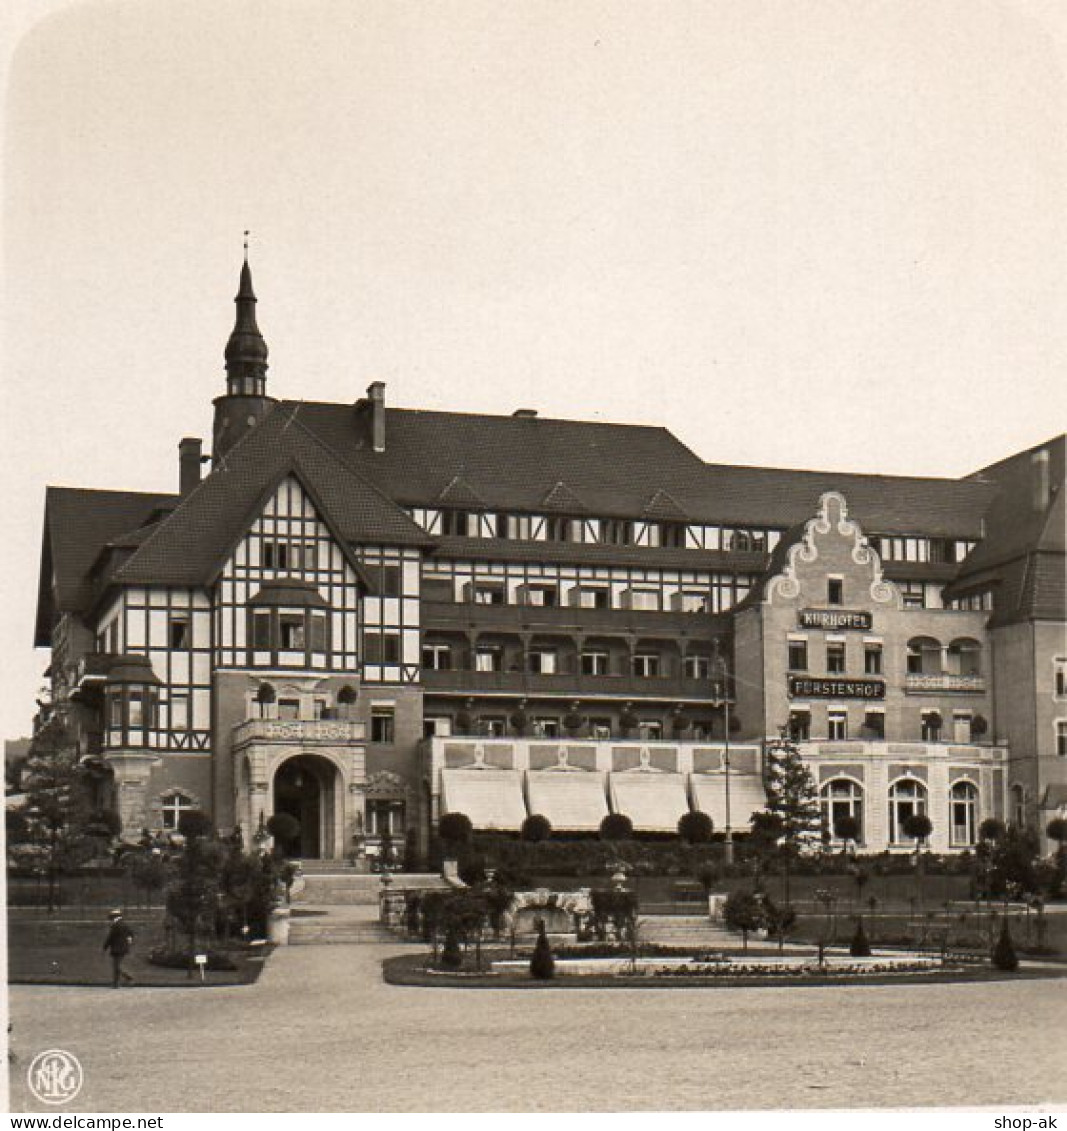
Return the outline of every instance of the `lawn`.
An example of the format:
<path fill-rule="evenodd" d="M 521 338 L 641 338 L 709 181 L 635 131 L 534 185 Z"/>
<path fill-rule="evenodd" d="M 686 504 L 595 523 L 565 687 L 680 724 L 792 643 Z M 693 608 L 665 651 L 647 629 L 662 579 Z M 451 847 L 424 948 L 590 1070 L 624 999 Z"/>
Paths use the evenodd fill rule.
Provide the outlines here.
<path fill-rule="evenodd" d="M 72 910 L 51 914 L 39 910 L 17 911 L 8 914 L 8 983 L 105 986 L 111 984 L 111 962 L 102 949 L 107 929 L 106 916 Z M 216 986 L 249 984 L 259 976 L 269 949 L 265 946 L 249 949 L 237 947 L 227 952 L 238 968 L 233 971 L 208 971 L 202 984 L 198 973 L 190 980 L 187 971 L 156 966 L 148 962 L 148 954 L 163 943 L 161 912 L 130 912 L 127 918 L 135 934 L 134 948 L 124 966 L 139 986 Z"/>

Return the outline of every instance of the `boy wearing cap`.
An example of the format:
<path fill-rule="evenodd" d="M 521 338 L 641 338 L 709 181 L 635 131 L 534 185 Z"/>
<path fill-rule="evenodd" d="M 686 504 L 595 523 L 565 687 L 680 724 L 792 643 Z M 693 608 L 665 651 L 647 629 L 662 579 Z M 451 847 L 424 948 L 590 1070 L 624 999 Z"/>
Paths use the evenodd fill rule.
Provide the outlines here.
<path fill-rule="evenodd" d="M 121 910 L 116 909 L 109 913 L 110 927 L 102 949 L 111 955 L 113 975 L 113 988 L 120 988 L 120 979 L 128 983 L 133 981 L 132 976 L 122 969 L 122 964 L 131 948 L 134 934 L 123 918 Z"/>

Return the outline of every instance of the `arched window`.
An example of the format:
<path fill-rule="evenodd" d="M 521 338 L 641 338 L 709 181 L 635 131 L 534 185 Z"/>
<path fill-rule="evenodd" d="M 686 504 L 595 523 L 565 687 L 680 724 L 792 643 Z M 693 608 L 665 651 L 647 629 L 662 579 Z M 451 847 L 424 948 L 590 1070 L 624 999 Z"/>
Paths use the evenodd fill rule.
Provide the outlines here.
<path fill-rule="evenodd" d="M 978 641 L 968 638 L 962 638 L 951 641 L 948 650 L 948 669 L 950 674 L 965 676 L 977 676 L 981 674 L 981 646 Z"/>
<path fill-rule="evenodd" d="M 848 818 L 855 821 L 857 829 L 855 839 L 858 842 L 863 840 L 863 790 L 857 782 L 847 778 L 835 778 L 824 784 L 820 792 L 820 797 L 824 826 L 830 833 L 833 840 L 840 841 L 844 839 L 838 833 L 838 824 L 842 818 Z"/>
<path fill-rule="evenodd" d="M 894 782 L 889 791 L 889 809 L 890 841 L 894 844 L 911 843 L 912 839 L 905 834 L 903 827 L 909 816 L 926 814 L 927 792 L 925 786 L 915 779 L 905 778 Z"/>
<path fill-rule="evenodd" d="M 1023 828 L 1027 825 L 1026 815 L 1026 797 L 1024 787 L 1018 783 L 1011 787 L 1012 821 L 1017 828 Z"/>
<path fill-rule="evenodd" d="M 978 790 L 970 781 L 959 781 L 952 786 L 950 793 L 950 844 L 955 847 L 966 847 L 976 844 Z"/>
<path fill-rule="evenodd" d="M 913 675 L 941 675 L 941 646 L 939 642 L 929 637 L 917 637 L 909 640 L 907 647 L 907 673 Z"/>
<path fill-rule="evenodd" d="M 191 811 L 196 808 L 195 803 L 189 797 L 178 791 L 174 791 L 164 796 L 162 803 L 162 821 L 164 830 L 171 831 L 177 831 L 183 814 Z"/>

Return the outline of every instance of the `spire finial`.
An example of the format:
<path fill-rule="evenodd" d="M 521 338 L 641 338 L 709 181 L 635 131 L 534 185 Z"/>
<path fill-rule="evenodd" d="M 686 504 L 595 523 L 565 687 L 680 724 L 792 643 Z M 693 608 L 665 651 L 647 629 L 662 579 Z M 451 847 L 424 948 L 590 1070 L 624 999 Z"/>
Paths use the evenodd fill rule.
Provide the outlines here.
<path fill-rule="evenodd" d="M 243 241 L 244 257 L 246 264 L 248 260 L 249 242 L 250 230 L 245 229 L 243 233 L 244 239 Z"/>

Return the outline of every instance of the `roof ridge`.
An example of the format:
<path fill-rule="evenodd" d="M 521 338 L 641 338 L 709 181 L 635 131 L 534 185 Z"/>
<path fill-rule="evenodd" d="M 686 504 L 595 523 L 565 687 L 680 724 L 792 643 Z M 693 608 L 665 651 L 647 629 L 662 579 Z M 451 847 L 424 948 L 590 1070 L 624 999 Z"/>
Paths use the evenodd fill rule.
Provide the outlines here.
<path fill-rule="evenodd" d="M 46 485 L 46 494 L 53 492 L 62 492 L 84 494 L 93 494 L 100 495 L 105 494 L 128 497 L 133 496 L 143 498 L 167 498 L 178 499 L 181 495 L 177 492 L 141 491 L 125 489 L 109 488 L 72 487 L 57 485 Z"/>

